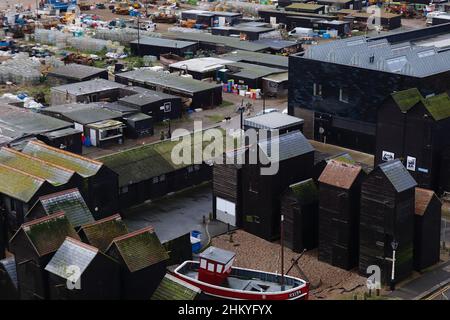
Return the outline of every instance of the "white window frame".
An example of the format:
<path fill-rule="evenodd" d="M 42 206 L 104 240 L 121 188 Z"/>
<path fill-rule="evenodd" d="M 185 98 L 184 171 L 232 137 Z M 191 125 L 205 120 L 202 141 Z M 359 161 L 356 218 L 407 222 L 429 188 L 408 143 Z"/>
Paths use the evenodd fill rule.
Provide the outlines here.
<path fill-rule="evenodd" d="M 215 265 L 213 263 L 209 262 L 208 263 L 208 271 L 214 272 L 215 270 Z"/>
<path fill-rule="evenodd" d="M 204 259 L 201 259 L 200 264 L 200 268 L 205 269 L 206 269 L 207 263 L 208 262 Z"/>
<path fill-rule="evenodd" d="M 340 88 L 339 93 L 339 101 L 346 103 L 350 102 L 349 101 L 349 95 L 347 91 L 346 93 L 346 99 L 344 99 L 344 92 L 349 89 L 345 88 Z"/>

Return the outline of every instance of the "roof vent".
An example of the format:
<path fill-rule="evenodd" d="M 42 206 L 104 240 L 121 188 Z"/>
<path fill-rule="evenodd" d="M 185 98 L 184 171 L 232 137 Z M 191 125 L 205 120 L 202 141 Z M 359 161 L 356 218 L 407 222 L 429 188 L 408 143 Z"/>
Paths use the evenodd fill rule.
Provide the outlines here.
<path fill-rule="evenodd" d="M 369 58 L 369 63 L 373 64 L 375 60 L 375 57 L 373 53 Z"/>

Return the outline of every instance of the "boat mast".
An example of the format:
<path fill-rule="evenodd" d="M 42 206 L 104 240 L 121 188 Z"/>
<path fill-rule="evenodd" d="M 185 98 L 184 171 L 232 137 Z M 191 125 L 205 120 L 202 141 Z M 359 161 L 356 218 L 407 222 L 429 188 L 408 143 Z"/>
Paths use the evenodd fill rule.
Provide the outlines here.
<path fill-rule="evenodd" d="M 284 288 L 284 215 L 281 215 L 280 230 L 281 236 L 280 234 L 281 253 L 281 289 L 283 292 Z"/>

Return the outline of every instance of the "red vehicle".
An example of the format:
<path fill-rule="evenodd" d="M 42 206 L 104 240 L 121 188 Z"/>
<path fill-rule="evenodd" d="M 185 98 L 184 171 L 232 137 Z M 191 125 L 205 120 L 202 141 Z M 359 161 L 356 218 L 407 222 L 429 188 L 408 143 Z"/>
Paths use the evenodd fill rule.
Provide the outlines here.
<path fill-rule="evenodd" d="M 309 283 L 301 279 L 289 276 L 249 269 L 234 267 L 232 265 L 235 259 L 235 253 L 214 247 L 209 247 L 200 256 L 200 262 L 196 261 L 186 261 L 174 270 L 174 275 L 180 279 L 191 284 L 200 289 L 206 294 L 215 298 L 223 299 L 242 300 L 307 300 L 309 292 Z"/>

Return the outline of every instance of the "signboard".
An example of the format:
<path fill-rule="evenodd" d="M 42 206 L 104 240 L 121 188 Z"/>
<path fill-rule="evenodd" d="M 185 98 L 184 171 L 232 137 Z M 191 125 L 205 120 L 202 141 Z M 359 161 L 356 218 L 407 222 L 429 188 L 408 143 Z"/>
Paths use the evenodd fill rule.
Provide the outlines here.
<path fill-rule="evenodd" d="M 395 158 L 395 154 L 393 152 L 385 151 L 383 149 L 382 154 L 382 161 L 389 161 L 394 159 Z"/>
<path fill-rule="evenodd" d="M 407 161 L 406 168 L 411 171 L 415 171 L 416 169 L 416 159 L 415 157 L 407 156 Z"/>

